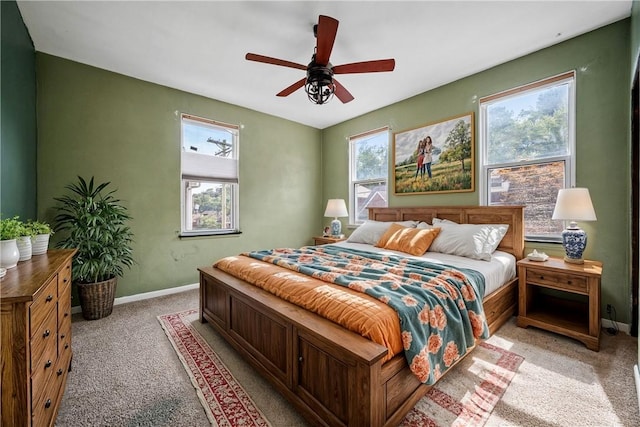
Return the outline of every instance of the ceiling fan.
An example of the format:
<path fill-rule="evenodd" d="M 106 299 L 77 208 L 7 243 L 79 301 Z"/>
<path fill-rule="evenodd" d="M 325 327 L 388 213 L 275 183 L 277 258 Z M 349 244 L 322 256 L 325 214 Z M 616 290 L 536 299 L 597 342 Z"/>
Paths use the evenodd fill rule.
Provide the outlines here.
<path fill-rule="evenodd" d="M 315 51 L 309 64 L 305 65 L 252 53 L 247 53 L 245 58 L 248 60 L 299 69 L 306 70 L 306 76 L 278 93 L 277 96 L 286 97 L 304 86 L 309 99 L 316 104 L 323 104 L 329 101 L 334 94 L 343 103 L 348 103 L 354 99 L 353 95 L 332 76 L 336 74 L 364 73 L 393 71 L 395 66 L 395 59 L 376 60 L 352 63 L 334 66 L 329 62 L 337 31 L 339 20 L 320 14 L 318 22 L 313 28 L 317 40 Z"/>

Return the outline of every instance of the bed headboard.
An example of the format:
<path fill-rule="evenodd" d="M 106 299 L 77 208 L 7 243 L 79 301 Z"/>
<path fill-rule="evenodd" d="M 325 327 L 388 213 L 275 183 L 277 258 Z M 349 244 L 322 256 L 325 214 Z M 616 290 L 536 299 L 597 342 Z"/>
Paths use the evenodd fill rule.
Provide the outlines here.
<path fill-rule="evenodd" d="M 508 224 L 509 228 L 497 249 L 513 254 L 519 260 L 523 258 L 524 248 L 524 206 L 429 206 L 427 207 L 407 207 L 369 208 L 369 219 L 379 221 L 403 221 L 408 220 L 423 221 L 431 224 L 433 218 L 446 219 L 462 224 Z"/>

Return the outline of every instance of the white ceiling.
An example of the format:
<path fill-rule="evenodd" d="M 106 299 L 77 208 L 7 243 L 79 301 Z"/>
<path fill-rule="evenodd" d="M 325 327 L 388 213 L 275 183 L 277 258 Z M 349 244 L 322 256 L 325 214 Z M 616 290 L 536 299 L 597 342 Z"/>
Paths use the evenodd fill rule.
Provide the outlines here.
<path fill-rule="evenodd" d="M 256 110 L 322 129 L 598 28 L 629 16 L 632 0 L 606 1 L 366 1 L 198 1 L 128 2 L 106 1 L 18 1 L 18 5 L 37 51 L 43 52 L 148 81 Z M 274 95 L 304 76 L 305 71 L 244 60 L 245 54 L 251 52 L 303 64 L 310 62 L 316 43 L 312 28 L 322 13 L 340 21 L 331 59 L 333 65 L 394 57 L 397 65 L 394 72 L 340 75 L 339 80 L 356 99 L 344 105 L 337 98 L 321 106 L 310 103 L 302 88 L 285 99 Z"/>

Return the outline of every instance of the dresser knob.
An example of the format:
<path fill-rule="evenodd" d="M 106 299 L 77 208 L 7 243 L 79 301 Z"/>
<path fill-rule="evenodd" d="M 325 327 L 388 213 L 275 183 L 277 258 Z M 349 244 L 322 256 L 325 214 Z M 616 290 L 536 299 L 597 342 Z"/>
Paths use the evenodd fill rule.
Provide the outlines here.
<path fill-rule="evenodd" d="M 299 358 L 299 362 L 302 363 L 303 362 L 303 358 L 301 355 Z"/>
<path fill-rule="evenodd" d="M 67 277 L 66 279 L 65 277 L 63 280 L 63 283 L 67 283 L 68 281 Z"/>
<path fill-rule="evenodd" d="M 66 311 L 64 314 L 64 317 L 68 317 L 69 315 L 68 311 L 67 313 Z"/>
<path fill-rule="evenodd" d="M 53 296 L 52 295 L 49 295 L 46 297 L 46 301 L 49 302 L 53 300 Z"/>
<path fill-rule="evenodd" d="M 64 339 L 66 335 L 65 334 L 61 334 L 60 338 L 63 339 Z"/>
<path fill-rule="evenodd" d="M 49 360 L 45 363 L 45 368 L 48 368 L 52 366 L 52 362 L 53 361 Z"/>
<path fill-rule="evenodd" d="M 57 371 L 57 374 L 58 376 L 62 375 L 63 371 L 61 368 Z"/>
<path fill-rule="evenodd" d="M 46 401 L 44 406 L 46 407 L 44 408 L 48 408 L 47 409 L 51 407 L 51 403 L 52 405 L 51 399 L 47 399 L 47 401 Z"/>
<path fill-rule="evenodd" d="M 569 280 L 566 282 L 570 285 L 573 283 L 571 282 L 573 281 Z"/>
<path fill-rule="evenodd" d="M 43 334 L 43 338 L 45 338 L 49 336 L 51 334 L 50 330 L 47 329 Z"/>
<path fill-rule="evenodd" d="M 66 343 L 64 348 L 67 349 L 69 348 L 69 344 L 67 343 Z"/>

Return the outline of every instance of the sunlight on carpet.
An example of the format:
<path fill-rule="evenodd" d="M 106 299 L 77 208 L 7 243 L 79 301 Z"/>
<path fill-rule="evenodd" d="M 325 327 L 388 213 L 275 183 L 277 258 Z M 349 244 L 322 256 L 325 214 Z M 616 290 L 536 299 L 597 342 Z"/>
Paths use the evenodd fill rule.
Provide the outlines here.
<path fill-rule="evenodd" d="M 499 346 L 483 342 L 467 357 L 462 361 L 419 401 L 401 423 L 401 427 L 446 426 L 483 426 L 508 387 L 524 358 Z M 158 316 L 159 321 L 189 376 L 212 425 L 270 426 L 269 421 L 256 406 L 249 395 L 235 379 L 207 342 L 193 326 L 192 322 L 198 322 L 198 311 L 194 309 L 177 313 Z"/>

